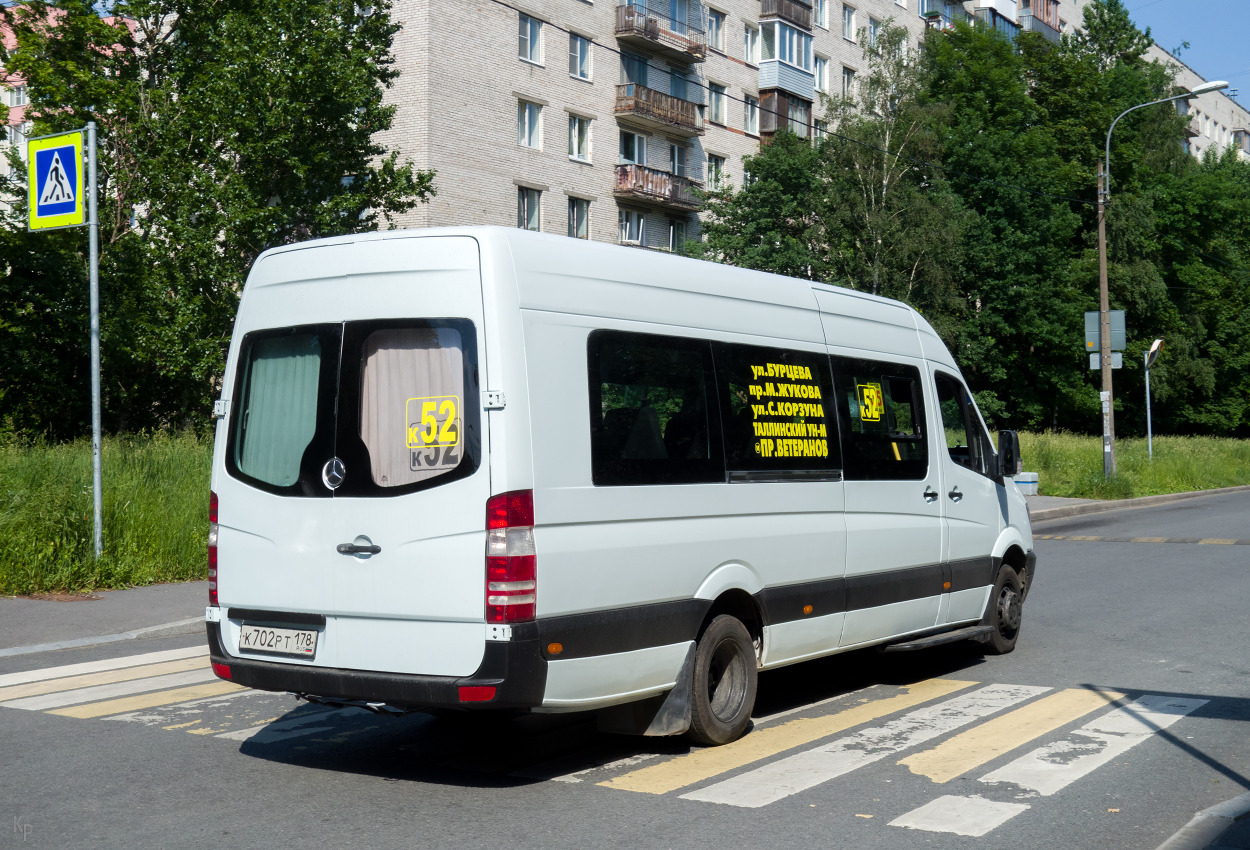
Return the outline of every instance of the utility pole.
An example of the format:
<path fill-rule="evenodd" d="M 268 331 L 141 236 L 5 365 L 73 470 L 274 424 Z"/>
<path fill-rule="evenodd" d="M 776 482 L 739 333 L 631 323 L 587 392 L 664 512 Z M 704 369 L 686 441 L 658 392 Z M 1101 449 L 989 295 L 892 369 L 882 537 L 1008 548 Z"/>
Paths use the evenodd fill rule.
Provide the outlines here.
<path fill-rule="evenodd" d="M 1105 216 L 1106 212 L 1106 162 L 1100 159 L 1098 171 L 1098 237 L 1099 259 L 1099 311 L 1101 391 L 1100 395 L 1103 421 L 1103 456 L 1104 476 L 1109 479 L 1116 471 L 1114 432 L 1114 414 L 1112 385 L 1110 315 Z"/>

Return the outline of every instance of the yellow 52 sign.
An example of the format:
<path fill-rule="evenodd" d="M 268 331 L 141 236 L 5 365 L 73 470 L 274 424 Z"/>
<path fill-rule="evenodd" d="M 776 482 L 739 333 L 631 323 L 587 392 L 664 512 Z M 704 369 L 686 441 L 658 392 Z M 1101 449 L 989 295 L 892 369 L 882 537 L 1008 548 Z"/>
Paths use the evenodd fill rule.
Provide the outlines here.
<path fill-rule="evenodd" d="M 858 384 L 860 408 L 860 421 L 876 422 L 881 420 L 884 410 L 884 406 L 882 389 L 879 383 Z"/>
<path fill-rule="evenodd" d="M 455 396 L 411 398 L 406 401 L 406 444 L 409 449 L 420 449 L 438 447 L 450 448 L 458 445 L 460 428 L 458 422 L 459 398 Z"/>

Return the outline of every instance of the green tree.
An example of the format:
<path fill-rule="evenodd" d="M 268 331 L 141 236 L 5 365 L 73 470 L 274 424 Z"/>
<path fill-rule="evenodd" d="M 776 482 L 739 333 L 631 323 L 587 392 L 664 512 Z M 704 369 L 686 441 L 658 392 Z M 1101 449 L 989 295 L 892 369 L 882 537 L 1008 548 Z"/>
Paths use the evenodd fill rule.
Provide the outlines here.
<path fill-rule="evenodd" d="M 125 0 L 109 5 L 105 17 L 90 0 L 29 0 L 1 11 L 19 39 L 10 67 L 30 80 L 36 134 L 74 128 L 93 120 L 99 125 L 102 312 L 106 410 L 111 428 L 132 428 L 202 421 L 219 375 L 239 292 L 251 263 L 266 248 L 299 240 L 371 230 L 433 195 L 433 172 L 420 172 L 374 141 L 393 121 L 394 107 L 383 104 L 383 91 L 397 79 L 390 47 L 397 29 L 386 2 L 363 6 L 341 0 L 230 0 L 209 4 L 172 0 Z"/>

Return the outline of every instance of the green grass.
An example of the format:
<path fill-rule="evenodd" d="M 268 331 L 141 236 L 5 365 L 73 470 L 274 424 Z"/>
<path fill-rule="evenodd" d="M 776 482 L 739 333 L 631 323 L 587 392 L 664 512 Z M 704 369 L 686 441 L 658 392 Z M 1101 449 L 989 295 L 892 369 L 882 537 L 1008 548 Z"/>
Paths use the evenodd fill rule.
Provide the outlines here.
<path fill-rule="evenodd" d="M 1103 478 L 1102 436 L 1088 436 L 1062 432 L 1020 433 L 1024 470 L 1039 473 L 1039 492 L 1044 495 L 1102 499 L 1118 499 L 1250 484 L 1250 441 L 1208 437 L 1154 437 L 1154 461 L 1149 460 L 1146 439 L 1123 439 L 1116 442 L 1117 474 L 1110 479 Z"/>
<path fill-rule="evenodd" d="M 211 441 L 190 434 L 106 438 L 102 447 L 104 553 L 98 561 L 93 554 L 92 458 L 90 440 L 57 445 L 8 441 L 0 443 L 0 595 L 103 589 L 205 578 Z"/>
<path fill-rule="evenodd" d="M 188 434 L 106 438 L 103 448 L 105 553 L 98 561 L 93 557 L 92 528 L 91 452 L 88 440 L 59 445 L 0 441 L 0 595 L 103 589 L 205 578 L 209 475 L 211 464 L 211 441 Z M 1100 437 L 1058 432 L 1020 434 L 1025 470 L 1039 472 L 1041 494 L 1091 498 L 1120 498 L 1250 484 L 1250 441 L 1199 437 L 1157 437 L 1154 442 L 1154 462 L 1147 460 L 1146 440 L 1132 439 L 1117 442 L 1118 474 L 1109 481 L 1103 479 Z"/>

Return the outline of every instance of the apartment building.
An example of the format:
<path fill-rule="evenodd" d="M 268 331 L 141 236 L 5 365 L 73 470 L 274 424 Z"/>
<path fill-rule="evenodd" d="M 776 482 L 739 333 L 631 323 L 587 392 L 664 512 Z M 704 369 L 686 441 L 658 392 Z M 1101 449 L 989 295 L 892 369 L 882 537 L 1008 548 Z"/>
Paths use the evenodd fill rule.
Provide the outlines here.
<path fill-rule="evenodd" d="M 24 184 L 26 177 L 24 167 L 9 167 L 9 153 L 15 149 L 24 161 L 26 152 L 26 139 L 30 135 L 31 123 L 25 115 L 28 98 L 28 89 L 24 79 L 7 71 L 5 64 L 10 51 L 16 47 L 16 39 L 7 28 L 0 28 L 0 102 L 9 108 L 7 122 L 0 125 L 0 180 L 16 181 Z"/>
<path fill-rule="evenodd" d="M 397 0 L 392 13 L 403 26 L 394 46 L 402 75 L 389 97 L 399 106 L 394 127 L 382 140 L 421 167 L 437 169 L 438 196 L 403 218 L 401 226 L 491 223 L 661 249 L 673 248 L 698 232 L 699 189 L 726 180 L 741 186 L 743 157 L 784 124 L 807 136 L 827 129 L 818 92 L 841 93 L 864 71 L 863 48 L 888 20 L 907 27 L 914 47 L 929 27 L 948 28 L 959 18 L 980 20 L 1005 32 L 1037 31 L 1054 41 L 1080 23 L 1082 0 L 526 0 L 475 0 L 467 5 L 440 0 Z M 1223 93 L 1195 97 L 1190 150 L 1197 155 L 1211 145 L 1235 144 L 1250 152 L 1248 112 Z M 1198 85 L 1198 75 L 1157 48 L 1154 53 L 1178 66 L 1182 85 Z"/>

